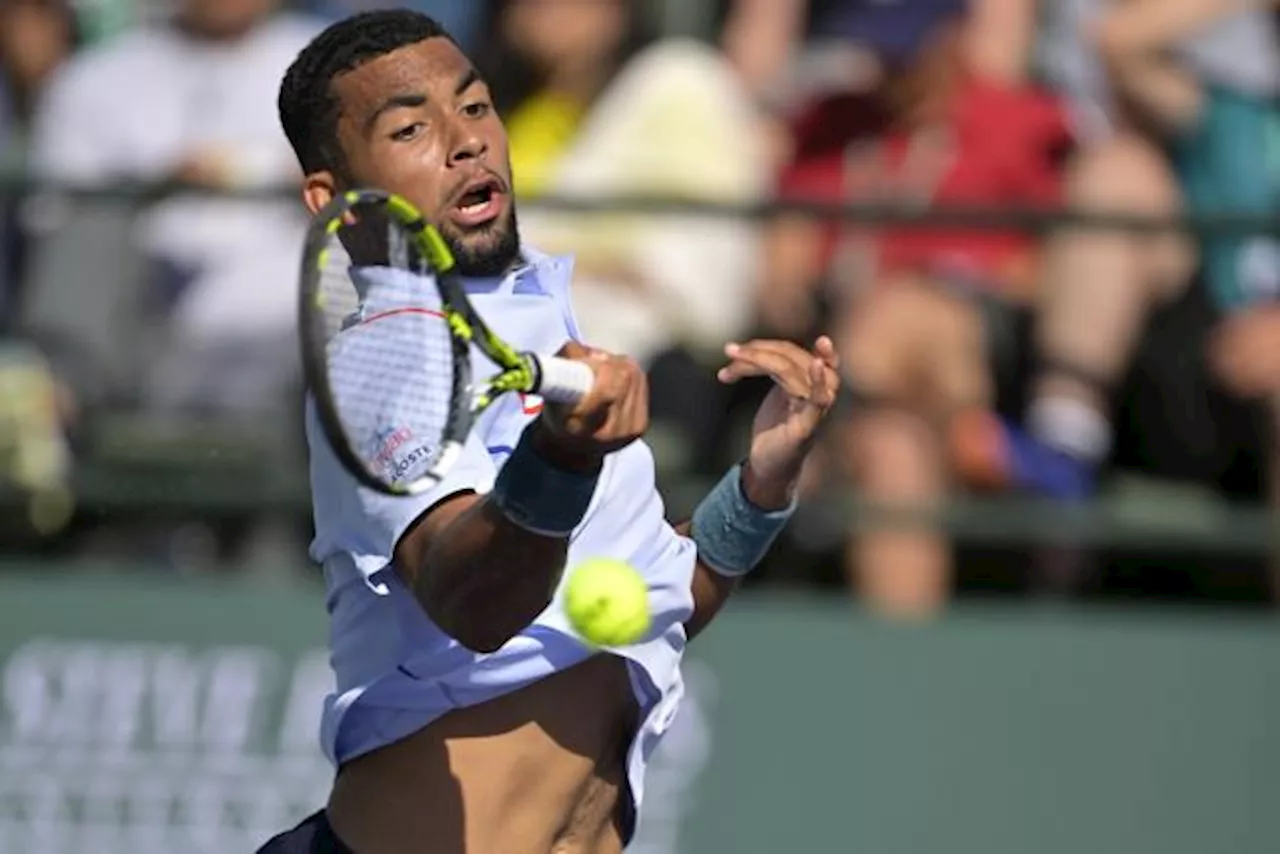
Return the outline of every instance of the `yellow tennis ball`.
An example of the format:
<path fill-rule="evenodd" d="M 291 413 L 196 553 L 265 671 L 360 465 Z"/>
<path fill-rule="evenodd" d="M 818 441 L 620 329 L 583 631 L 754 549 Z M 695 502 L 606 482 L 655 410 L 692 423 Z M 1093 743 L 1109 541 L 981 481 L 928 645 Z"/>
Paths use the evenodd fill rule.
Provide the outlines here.
<path fill-rule="evenodd" d="M 639 573 L 627 563 L 616 559 L 599 557 L 583 561 L 572 572 L 565 591 L 565 610 L 576 631 L 593 644 L 600 646 L 623 646 L 636 642 L 648 631 L 651 622 L 647 585 Z"/>

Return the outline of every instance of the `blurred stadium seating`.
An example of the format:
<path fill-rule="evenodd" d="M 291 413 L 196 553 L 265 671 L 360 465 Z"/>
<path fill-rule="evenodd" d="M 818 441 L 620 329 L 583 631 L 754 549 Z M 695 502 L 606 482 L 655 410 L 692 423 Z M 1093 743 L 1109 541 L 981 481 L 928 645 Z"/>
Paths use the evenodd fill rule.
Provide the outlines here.
<path fill-rule="evenodd" d="M 1280 600 L 1278 393 L 1237 395 L 1218 377 L 1212 394 L 1243 401 L 1265 424 L 1217 423 L 1206 447 L 1177 444 L 1174 425 L 1116 423 L 1129 457 L 1106 467 L 1096 492 L 1083 501 L 963 487 L 948 475 L 942 500 L 906 505 L 876 501 L 852 484 L 836 438 L 796 519 L 734 610 L 695 652 L 682 730 L 654 768 L 653 816 L 635 850 L 656 854 L 698 851 L 857 850 L 943 854 L 1270 852 L 1277 849 L 1273 812 L 1280 790 L 1275 604 Z M 155 407 L 147 388 L 181 343 L 140 235 L 161 201 L 239 200 L 265 206 L 296 198 L 296 186 L 202 187 L 151 181 L 63 182 L 26 167 L 39 86 L 28 86 L 0 39 L 0 853 L 238 851 L 317 804 L 329 782 L 311 730 L 326 683 L 322 587 L 306 553 L 311 522 L 297 388 L 288 382 L 260 407 Z M 866 68 L 832 43 L 866 22 L 821 26 L 854 0 L 658 0 L 633 7 L 645 29 L 619 46 L 619 58 L 648 57 L 607 104 L 613 132 L 577 117 L 543 134 L 559 107 L 522 84 L 539 45 L 507 43 L 495 19 L 513 4 L 476 1 L 468 28 L 479 56 L 506 68 L 510 109 L 526 108 L 521 157 L 548 168 L 520 207 L 531 231 L 587 258 L 579 277 L 608 309 L 613 286 L 637 273 L 619 242 L 655 247 L 645 318 L 670 317 L 664 297 L 721 276 L 681 335 L 635 334 L 654 378 L 656 419 L 651 437 L 671 518 L 684 517 L 742 447 L 761 388 L 717 389 L 714 334 L 768 332 L 772 225 L 801 221 L 833 237 L 820 253 L 786 243 L 783 272 L 823 256 L 800 278 L 813 315 L 786 334 L 833 330 L 844 299 L 871 292 L 874 275 L 853 274 L 869 241 L 928 233 L 962 249 L 971 235 L 1177 234 L 1214 247 L 1247 237 L 1280 239 L 1280 191 L 1271 205 L 1103 214 L 1022 197 L 925 199 L 900 191 L 859 194 L 825 186 L 825 167 L 862 156 L 863 122 L 878 109 L 844 91 Z M 956 566 L 935 621 L 891 623 L 848 568 L 851 544 L 870 532 L 944 531 Z M 1147 342 L 1125 389 L 1160 413 L 1194 406 L 1202 390 L 1178 379 L 1211 371 L 1222 332 L 1208 286 L 1197 277 L 1176 310 L 1151 312 L 1162 334 Z M 1087 151 L 1099 123 L 1097 68 L 1059 44 L 1075 15 L 1107 3 L 1053 1 L 1027 39 L 1050 39 L 1047 64 L 1065 73 L 1003 71 L 1065 98 L 1068 85 L 1090 92 L 1069 118 L 1076 145 Z M 0 0 L 0 25 L 18 8 L 81 12 L 81 30 L 55 64 L 144 24 L 163 27 L 170 4 Z M 680 96 L 671 112 L 621 108 L 668 89 Z M 1215 46 L 1196 44 L 1187 65 L 1214 81 Z M 836 122 L 806 123 L 810 101 L 834 95 Z M 1048 578 L 1063 557 L 1087 578 L 1065 589 Z M 292 378 L 292 341 L 282 339 L 271 371 Z M 973 1 L 994 19 L 1036 3 Z M 1280 364 L 1254 348 L 1250 371 L 1280 378 Z M 1239 74 L 1265 80 L 1271 54 L 1240 62 Z M 1280 261 L 1258 251 L 1250 262 L 1274 278 Z M 990 288 L 982 303 L 1011 304 L 1024 296 Z M 709 140 L 742 137 L 730 159 Z M 289 3 L 326 14 L 348 3 Z M 1254 304 L 1267 322 L 1280 292 Z M 843 418 L 869 404 L 851 390 Z M 747 138 L 742 122 L 759 108 L 760 127 Z M 577 154 L 615 152 L 614 167 Z M 830 192 L 790 192 L 807 180 Z"/>

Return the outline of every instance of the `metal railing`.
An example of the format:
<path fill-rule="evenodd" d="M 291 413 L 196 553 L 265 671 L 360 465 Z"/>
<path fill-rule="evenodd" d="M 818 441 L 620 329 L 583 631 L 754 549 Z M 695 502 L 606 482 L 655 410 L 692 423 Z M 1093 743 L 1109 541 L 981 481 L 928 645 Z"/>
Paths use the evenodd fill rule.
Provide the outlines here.
<path fill-rule="evenodd" d="M 542 196 L 521 200 L 520 208 L 573 213 L 668 216 L 672 215 L 761 220 L 785 214 L 801 214 L 819 219 L 861 224 L 926 229 L 940 228 L 979 231 L 1002 230 L 1041 233 L 1064 227 L 1088 227 L 1149 233 L 1182 232 L 1210 237 L 1267 234 L 1280 235 L 1280 213 L 1195 212 L 1172 216 L 1128 215 L 1056 208 L 938 204 L 893 201 L 833 202 L 787 199 L 768 199 L 747 203 L 706 201 L 665 196 L 630 195 L 618 197 L 596 198 Z M 300 200 L 296 184 L 221 190 L 167 183 L 95 185 L 54 184 L 20 176 L 0 176 L 0 197 L 23 198 L 29 208 L 89 201 L 147 204 L 176 194 L 250 200 Z"/>
<path fill-rule="evenodd" d="M 809 524 L 828 532 L 885 525 L 933 525 L 972 541 L 996 543 L 1064 541 L 1123 546 L 1158 545 L 1195 550 L 1265 552 L 1277 545 L 1279 527 L 1267 509 L 1211 500 L 1204 495 L 1157 488 L 1141 495 L 1106 496 L 1083 505 L 1068 507 L 1049 501 L 959 497 L 945 507 L 904 512 L 871 506 L 852 495 L 826 497 L 809 509 Z M 1178 231 L 1217 237 L 1280 233 L 1280 212 L 1265 216 L 1227 213 L 1161 217 L 1118 216 L 1066 210 L 931 206 L 909 203 L 829 203 L 771 200 L 748 204 L 711 203 L 685 199 L 634 197 L 604 199 L 542 198 L 521 201 L 522 208 L 585 213 L 749 218 L 758 221 L 785 214 L 901 228 L 1000 229 L 1039 233 L 1070 226 L 1152 232 Z M 220 514 L 255 507 L 279 513 L 307 513 L 307 499 L 300 469 L 264 479 L 257 490 L 246 490 L 239 468 L 234 477 L 219 479 L 219 466 L 184 465 L 182 447 L 189 451 L 188 460 L 242 456 L 246 460 L 279 458 L 277 441 L 259 442 L 252 434 L 202 443 L 180 433 L 168 441 L 162 463 L 147 462 L 145 430 L 132 437 L 125 417 L 105 458 L 86 462 L 76 473 L 73 486 L 80 506 L 110 515 L 148 512 L 163 504 L 165 512 L 180 515 Z M 0 177 L 0 199 L 21 199 L 23 214 L 36 224 L 58 221 L 58 210 L 81 203 L 117 203 L 134 210 L 177 192 L 252 199 L 298 198 L 295 185 L 234 192 L 219 192 L 171 185 L 55 186 L 12 175 Z M 673 510 L 691 505 L 704 485 L 693 478 L 671 477 Z M 0 490 L 0 508 L 15 508 L 22 495 Z M 130 455 L 120 452 L 137 442 Z"/>

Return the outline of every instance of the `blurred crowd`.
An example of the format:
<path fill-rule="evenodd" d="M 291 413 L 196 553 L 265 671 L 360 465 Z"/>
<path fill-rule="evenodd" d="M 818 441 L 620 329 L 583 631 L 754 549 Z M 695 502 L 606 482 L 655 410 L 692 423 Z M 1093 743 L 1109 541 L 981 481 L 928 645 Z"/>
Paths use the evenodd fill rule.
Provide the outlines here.
<path fill-rule="evenodd" d="M 282 188 L 299 178 L 274 110 L 282 70 L 328 18 L 382 5 L 414 6 L 442 20 L 478 64 L 508 125 L 524 239 L 544 251 L 575 254 L 575 311 L 588 340 L 638 358 L 652 374 L 654 443 L 665 471 L 714 476 L 738 453 L 761 387 L 719 387 L 713 376 L 724 342 L 758 334 L 807 342 L 831 334 L 843 354 L 844 396 L 805 486 L 808 506 L 850 493 L 883 508 L 930 509 L 975 493 L 1036 497 L 1074 507 L 1095 500 L 1125 473 L 1191 486 L 1227 503 L 1280 500 L 1274 434 L 1280 427 L 1280 234 L 1117 228 L 1089 219 L 1223 214 L 1280 220 L 1280 2 L 1257 0 L 419 0 L 395 4 L 340 0 L 0 0 L 0 211 L 0 416 L 0 448 L 10 480 L 35 493 L 93 456 L 96 419 L 123 413 L 152 425 L 279 427 L 295 445 L 299 388 L 292 320 L 303 209 L 291 198 L 218 198 L 201 191 Z M 933 614 L 960 588 L 1192 594 L 1254 602 L 1275 600 L 1266 563 L 1201 559 L 1192 567 L 1158 554 L 1110 563 L 1068 541 L 1011 555 L 967 554 L 922 516 L 879 528 L 797 525 L 769 576 L 835 579 L 868 606 L 890 614 Z M 1085 216 L 1046 230 L 890 225 L 831 219 L 803 209 L 805 201 L 1077 211 Z M 536 203 L 547 198 L 607 199 L 638 194 L 730 206 L 795 201 L 767 217 L 578 213 Z M 168 185 L 166 194 L 74 201 L 32 187 L 43 183 L 95 188 Z M 221 537 L 239 544 L 259 522 L 250 511 Z M 302 457 L 269 453 L 264 465 L 294 466 Z M 130 550 L 152 540 L 129 533 Z M 92 535 L 77 548 L 104 548 Z"/>

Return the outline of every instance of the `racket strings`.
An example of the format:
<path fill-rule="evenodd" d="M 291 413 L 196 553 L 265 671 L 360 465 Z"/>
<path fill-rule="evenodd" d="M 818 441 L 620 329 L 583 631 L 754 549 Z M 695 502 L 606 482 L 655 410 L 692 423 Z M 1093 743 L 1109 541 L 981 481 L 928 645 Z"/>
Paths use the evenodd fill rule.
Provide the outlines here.
<path fill-rule="evenodd" d="M 328 245 L 319 253 L 323 266 L 319 273 L 316 302 L 327 336 L 325 349 L 327 378 L 333 407 L 348 445 L 368 473 L 382 482 L 393 484 L 415 480 L 435 466 L 449 441 L 454 405 L 455 350 L 453 336 L 433 278 L 426 274 L 412 234 L 378 208 L 368 205 L 351 210 L 329 237 Z"/>

